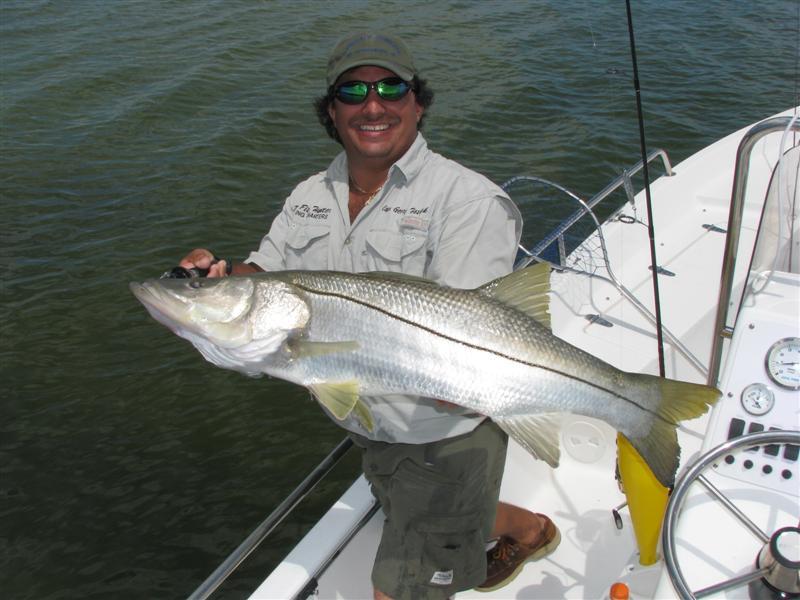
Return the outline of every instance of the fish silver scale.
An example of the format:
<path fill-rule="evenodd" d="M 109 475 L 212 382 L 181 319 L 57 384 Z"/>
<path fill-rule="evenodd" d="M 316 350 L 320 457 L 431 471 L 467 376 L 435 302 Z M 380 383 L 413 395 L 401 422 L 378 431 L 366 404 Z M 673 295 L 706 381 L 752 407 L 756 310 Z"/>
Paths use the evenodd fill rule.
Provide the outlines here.
<path fill-rule="evenodd" d="M 553 336 L 531 317 L 478 292 L 445 288 L 405 278 L 384 280 L 375 277 L 303 271 L 286 273 L 283 280 L 299 289 L 309 306 L 311 318 L 302 336 L 309 341 L 336 342 L 357 341 L 359 350 L 314 356 L 293 361 L 288 368 L 293 372 L 279 375 L 303 384 L 354 379 L 362 383 L 362 394 L 408 393 L 447 400 L 498 419 L 540 412 L 570 412 L 601 418 L 630 436 L 636 436 L 646 430 L 650 416 L 646 389 L 639 390 L 630 376 Z M 591 374 L 591 381 L 579 378 L 578 374 Z M 639 403 L 648 407 L 643 415 Z"/>

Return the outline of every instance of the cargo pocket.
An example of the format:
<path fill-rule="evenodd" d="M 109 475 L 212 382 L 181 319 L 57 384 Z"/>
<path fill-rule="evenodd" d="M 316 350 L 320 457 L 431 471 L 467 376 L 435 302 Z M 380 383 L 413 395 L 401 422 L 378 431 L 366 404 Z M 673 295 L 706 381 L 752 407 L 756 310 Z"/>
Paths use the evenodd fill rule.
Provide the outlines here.
<path fill-rule="evenodd" d="M 428 586 L 440 588 L 452 588 L 456 590 L 470 589 L 482 583 L 486 576 L 486 561 L 485 542 L 477 525 L 480 521 L 480 514 L 470 514 L 429 517 L 420 519 L 414 526 L 423 541 L 421 553 L 420 580 L 424 580 Z"/>
<path fill-rule="evenodd" d="M 287 269 L 322 269 L 327 268 L 327 264 L 330 230 L 329 226 L 319 225 L 307 226 L 291 222 L 286 238 L 285 255 Z"/>
<path fill-rule="evenodd" d="M 404 228 L 401 232 L 396 231 L 377 229 L 370 230 L 366 235 L 367 246 L 369 250 L 370 269 L 394 272 L 401 272 L 419 276 L 423 275 L 426 262 L 426 252 L 427 232 L 419 230 Z"/>
<path fill-rule="evenodd" d="M 395 527 L 408 530 L 407 542 L 414 547 L 403 550 L 413 565 L 414 579 L 420 585 L 445 589 L 449 592 L 479 585 L 485 578 L 486 563 L 485 546 L 481 529 L 482 517 L 475 510 L 463 511 L 458 508 L 465 491 L 462 484 L 441 473 L 434 472 L 412 460 L 408 459 L 399 463 L 392 478 L 391 493 L 393 500 L 391 514 Z"/>

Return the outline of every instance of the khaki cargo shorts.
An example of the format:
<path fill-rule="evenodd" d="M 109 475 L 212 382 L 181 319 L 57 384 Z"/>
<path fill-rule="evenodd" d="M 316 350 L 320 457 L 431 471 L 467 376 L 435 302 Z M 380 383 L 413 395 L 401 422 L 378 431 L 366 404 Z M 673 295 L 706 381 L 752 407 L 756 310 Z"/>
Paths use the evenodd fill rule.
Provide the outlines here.
<path fill-rule="evenodd" d="M 487 418 L 472 432 L 456 437 L 426 444 L 391 444 L 371 441 L 355 434 L 350 434 L 362 451 L 362 464 L 373 493 L 382 506 L 385 517 L 383 532 L 372 573 L 373 586 L 396 600 L 445 599 L 459 591 L 470 589 L 482 583 L 486 576 L 486 543 L 493 527 L 507 448 L 507 435 Z"/>

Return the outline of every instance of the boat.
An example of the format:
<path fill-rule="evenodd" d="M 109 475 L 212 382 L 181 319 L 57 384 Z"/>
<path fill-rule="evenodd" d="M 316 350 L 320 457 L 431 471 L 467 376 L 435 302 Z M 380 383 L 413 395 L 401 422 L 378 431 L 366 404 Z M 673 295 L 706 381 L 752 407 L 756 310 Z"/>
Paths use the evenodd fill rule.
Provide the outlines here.
<path fill-rule="evenodd" d="M 773 598 L 800 593 L 800 459 L 800 206 L 797 188 L 800 125 L 795 107 L 728 135 L 673 167 L 666 152 L 658 149 L 619 175 L 591 199 L 584 200 L 561 185 L 532 176 L 517 177 L 503 185 L 513 198 L 522 185 L 546 186 L 569 198 L 575 209 L 555 230 L 531 247 L 520 249 L 518 268 L 537 262 L 551 263 L 551 317 L 554 334 L 626 371 L 658 374 L 661 364 L 668 378 L 716 385 L 723 394 L 710 413 L 680 426 L 678 435 L 682 453 L 677 482 L 667 501 L 638 493 L 638 482 L 618 481 L 617 434 L 607 424 L 582 416 L 567 416 L 561 431 L 562 465 L 553 470 L 514 443 L 510 443 L 500 500 L 550 515 L 563 533 L 561 545 L 552 555 L 527 565 L 513 582 L 492 593 L 458 592 L 457 599 L 530 598 L 609 598 L 612 585 L 635 598 Z M 372 598 L 370 572 L 383 518 L 362 475 L 352 485 L 250 596 L 254 598 Z M 191 597 L 206 598 L 349 447 L 346 439 Z M 644 169 L 660 169 L 664 174 L 637 192 Z M 660 313 L 656 314 L 652 270 L 656 270 Z M 653 226 L 656 263 L 652 263 L 650 221 Z"/>

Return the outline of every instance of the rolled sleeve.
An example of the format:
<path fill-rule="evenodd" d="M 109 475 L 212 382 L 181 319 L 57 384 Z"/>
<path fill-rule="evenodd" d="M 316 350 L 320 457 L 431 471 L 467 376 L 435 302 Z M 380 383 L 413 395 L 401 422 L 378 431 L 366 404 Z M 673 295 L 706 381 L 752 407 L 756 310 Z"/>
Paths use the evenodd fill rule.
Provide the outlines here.
<path fill-rule="evenodd" d="M 254 264 L 266 271 L 273 271 L 285 269 L 286 265 L 284 251 L 287 233 L 289 229 L 289 219 L 287 211 L 287 205 L 277 216 L 273 221 L 269 231 L 262 239 L 258 249 L 250 253 L 245 262 Z"/>

